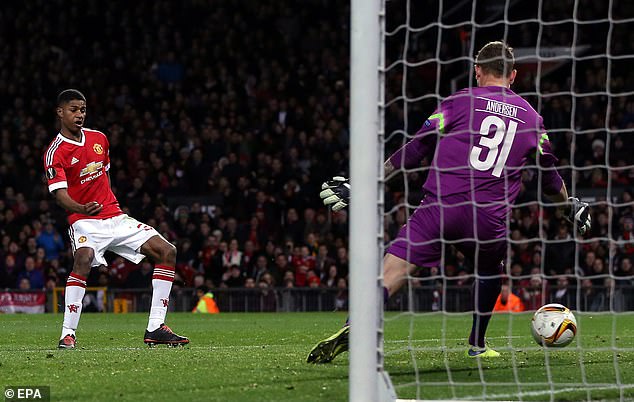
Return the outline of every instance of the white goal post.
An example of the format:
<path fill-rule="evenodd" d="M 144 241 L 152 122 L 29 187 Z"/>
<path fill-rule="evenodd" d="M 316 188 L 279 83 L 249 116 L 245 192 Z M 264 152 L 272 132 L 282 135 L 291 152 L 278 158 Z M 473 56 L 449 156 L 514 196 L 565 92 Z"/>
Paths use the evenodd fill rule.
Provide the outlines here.
<path fill-rule="evenodd" d="M 381 117 L 384 97 L 383 70 L 384 49 L 382 45 L 385 16 L 385 0 L 351 0 L 350 125 L 350 149 L 350 177 L 354 187 L 354 194 L 351 198 L 350 209 L 350 238 L 355 240 L 350 243 L 350 316 L 351 320 L 350 345 L 349 388 L 350 401 L 371 402 L 394 400 L 395 396 L 388 377 L 383 371 L 382 356 L 383 341 L 382 334 L 383 303 L 382 278 L 383 231 L 382 224 L 383 194 L 383 170 L 382 166 L 383 144 L 383 126 Z"/>

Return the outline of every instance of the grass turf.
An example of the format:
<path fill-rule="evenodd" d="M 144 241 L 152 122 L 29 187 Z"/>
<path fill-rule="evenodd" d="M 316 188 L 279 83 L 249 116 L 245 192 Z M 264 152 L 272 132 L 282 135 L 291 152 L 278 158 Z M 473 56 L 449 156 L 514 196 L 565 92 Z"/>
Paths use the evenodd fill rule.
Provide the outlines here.
<path fill-rule="evenodd" d="M 78 335 L 79 347 L 75 350 L 59 350 L 55 349 L 60 329 L 62 315 L 0 315 L 0 335 L 4 344 L 0 351 L 0 385 L 51 385 L 52 400 L 131 400 L 290 401 L 347 400 L 347 353 L 327 365 L 309 365 L 305 363 L 306 354 L 316 342 L 338 329 L 345 318 L 342 313 L 224 314 L 213 316 L 171 313 L 167 322 L 176 332 L 191 337 L 191 346 L 185 348 L 147 347 L 141 342 L 147 315 L 83 314 Z M 492 346 L 504 354 L 500 359 L 482 362 L 464 357 L 465 340 L 470 324 L 470 316 L 433 314 L 411 315 L 388 314 L 386 325 L 385 364 L 400 398 L 539 400 L 552 400 L 634 399 L 634 389 L 627 385 L 634 383 L 633 315 L 577 314 L 580 334 L 575 342 L 565 349 L 544 351 L 533 342 L 528 327 L 530 315 L 494 316 L 488 335 Z M 619 389 L 616 382 L 625 385 Z"/>

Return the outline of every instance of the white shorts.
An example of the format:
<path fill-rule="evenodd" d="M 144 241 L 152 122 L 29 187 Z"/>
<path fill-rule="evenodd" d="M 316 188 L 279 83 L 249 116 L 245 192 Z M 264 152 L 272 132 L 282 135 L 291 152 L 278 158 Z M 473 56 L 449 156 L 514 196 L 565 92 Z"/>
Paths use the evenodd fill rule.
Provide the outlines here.
<path fill-rule="evenodd" d="M 87 247 L 94 249 L 94 257 L 91 266 L 107 265 L 104 255 L 106 251 L 111 251 L 136 264 L 143 260 L 146 256 L 139 252 L 142 245 L 151 238 L 158 235 L 162 237 L 153 227 L 146 225 L 127 215 L 123 214 L 107 219 L 82 219 L 77 221 L 70 226 L 69 231 L 73 254 L 78 248 Z"/>

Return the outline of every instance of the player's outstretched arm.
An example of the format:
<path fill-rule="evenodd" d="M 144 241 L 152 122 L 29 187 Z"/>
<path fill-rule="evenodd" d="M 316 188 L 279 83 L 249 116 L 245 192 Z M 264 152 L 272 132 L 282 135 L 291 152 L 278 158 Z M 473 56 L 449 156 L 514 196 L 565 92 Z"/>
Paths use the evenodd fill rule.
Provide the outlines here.
<path fill-rule="evenodd" d="M 103 205 L 95 201 L 90 202 L 85 204 L 78 203 L 72 199 L 65 188 L 60 188 L 62 189 L 55 190 L 54 194 L 57 202 L 60 206 L 66 210 L 71 212 L 78 213 L 86 215 L 96 215 L 103 209 Z"/>

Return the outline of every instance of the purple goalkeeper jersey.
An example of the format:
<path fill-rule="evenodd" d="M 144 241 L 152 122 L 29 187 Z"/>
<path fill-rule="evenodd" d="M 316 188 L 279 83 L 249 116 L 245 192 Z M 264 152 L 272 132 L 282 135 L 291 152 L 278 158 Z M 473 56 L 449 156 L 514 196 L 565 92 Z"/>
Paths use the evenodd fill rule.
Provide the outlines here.
<path fill-rule="evenodd" d="M 541 117 L 528 102 L 508 88 L 494 86 L 463 89 L 445 99 L 412 139 L 392 155 L 389 159 L 395 168 L 420 168 L 423 157 L 434 155 L 423 190 L 441 199 L 455 195 L 464 195 L 467 201 L 483 204 L 497 216 L 505 217 L 519 194 L 521 181 L 521 169 L 527 162 L 527 158 L 535 158 L 542 169 L 542 190 L 548 194 L 558 193 L 564 183 L 554 167 L 558 159 L 554 155 Z"/>

